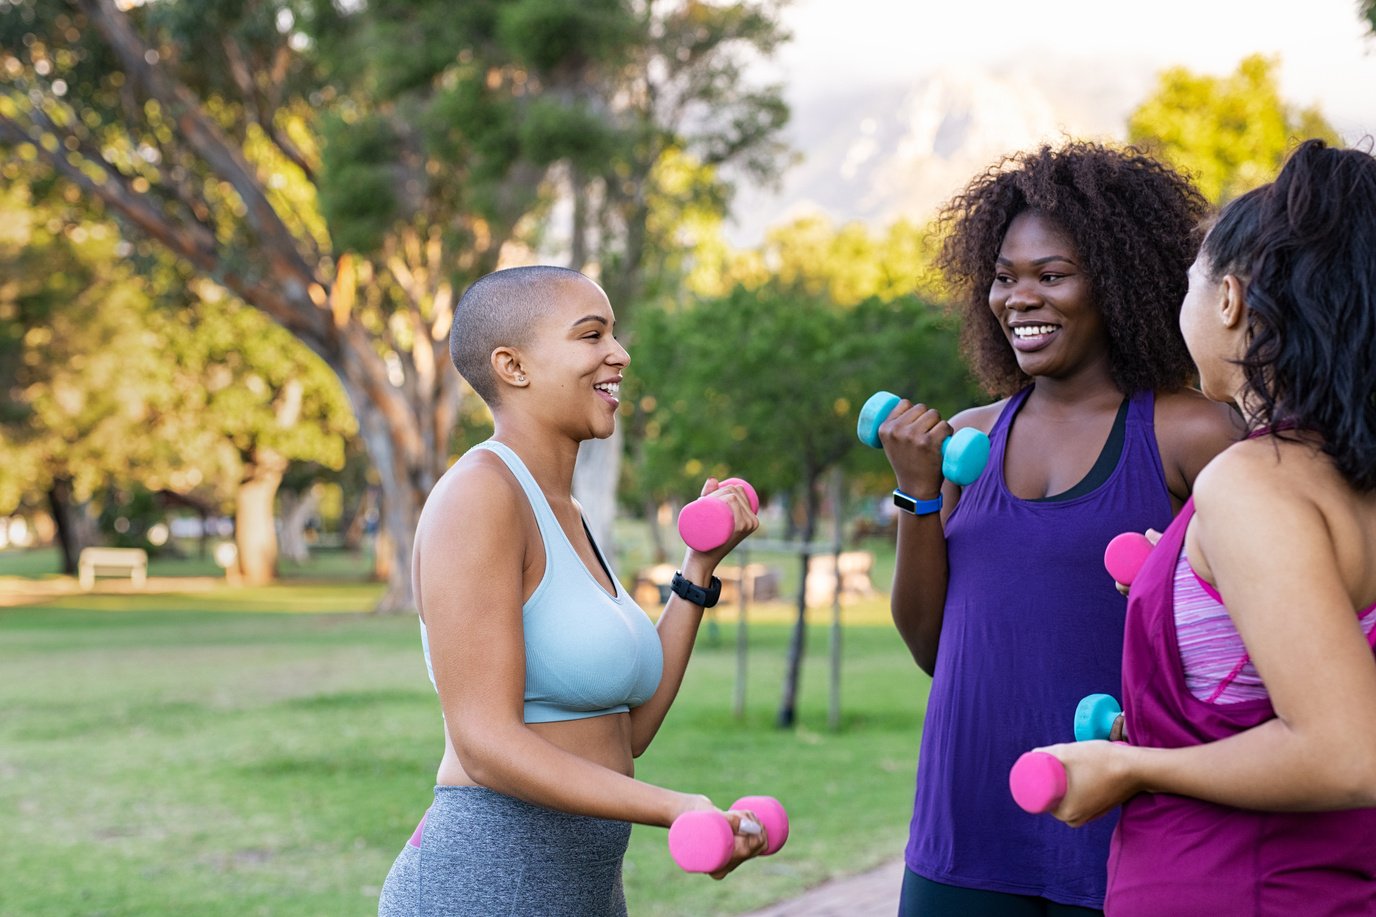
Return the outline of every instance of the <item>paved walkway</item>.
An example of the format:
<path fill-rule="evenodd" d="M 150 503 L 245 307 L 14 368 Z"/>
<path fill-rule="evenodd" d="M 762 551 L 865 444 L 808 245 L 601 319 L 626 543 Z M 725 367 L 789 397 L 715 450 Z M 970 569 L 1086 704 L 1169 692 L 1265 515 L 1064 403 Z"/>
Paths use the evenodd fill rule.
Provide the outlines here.
<path fill-rule="evenodd" d="M 808 891 L 799 897 L 775 904 L 741 917 L 896 917 L 903 874 L 903 860 L 899 858 L 862 874 L 829 881 Z"/>

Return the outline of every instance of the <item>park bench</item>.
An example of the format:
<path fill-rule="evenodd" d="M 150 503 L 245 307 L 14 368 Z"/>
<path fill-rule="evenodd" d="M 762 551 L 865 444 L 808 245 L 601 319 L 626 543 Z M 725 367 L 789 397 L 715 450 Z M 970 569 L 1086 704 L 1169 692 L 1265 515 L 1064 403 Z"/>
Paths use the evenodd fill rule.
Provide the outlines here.
<path fill-rule="evenodd" d="M 96 575 L 129 575 L 134 588 L 143 588 L 146 582 L 148 558 L 145 550 L 137 548 L 88 547 L 81 550 L 78 561 L 78 580 L 83 591 L 93 589 Z"/>
<path fill-rule="evenodd" d="M 867 551 L 851 551 L 838 554 L 817 554 L 809 557 L 805 585 L 805 602 L 809 607 L 829 606 L 838 592 L 837 583 L 838 567 L 840 576 L 839 596 L 843 602 L 874 595 L 876 591 L 870 579 L 875 556 Z"/>

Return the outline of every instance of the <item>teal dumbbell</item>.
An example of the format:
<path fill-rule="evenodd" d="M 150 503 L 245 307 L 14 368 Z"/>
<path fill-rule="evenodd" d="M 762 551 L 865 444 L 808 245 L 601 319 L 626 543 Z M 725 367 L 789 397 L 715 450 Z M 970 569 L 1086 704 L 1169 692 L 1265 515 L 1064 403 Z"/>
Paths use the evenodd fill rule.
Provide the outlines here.
<path fill-rule="evenodd" d="M 990 451 L 989 437 L 980 430 L 967 427 L 957 431 L 942 442 L 942 473 L 945 478 L 960 486 L 966 486 L 978 478 L 987 464 Z M 880 425 L 884 423 L 902 398 L 884 390 L 871 395 L 862 408 L 857 423 L 857 435 L 862 442 L 873 448 L 883 448 L 878 433 Z"/>
<path fill-rule="evenodd" d="M 1074 721 L 1074 734 L 1076 741 L 1101 740 L 1109 739 L 1114 721 L 1123 711 L 1118 701 L 1109 695 L 1100 693 L 1086 696 L 1077 705 Z"/>

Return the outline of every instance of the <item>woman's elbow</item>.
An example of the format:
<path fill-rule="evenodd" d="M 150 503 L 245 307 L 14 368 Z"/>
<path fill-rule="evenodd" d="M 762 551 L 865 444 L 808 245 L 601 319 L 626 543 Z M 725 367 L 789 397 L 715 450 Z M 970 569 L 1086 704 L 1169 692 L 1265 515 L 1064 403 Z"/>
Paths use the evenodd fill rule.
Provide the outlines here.
<path fill-rule="evenodd" d="M 1376 739 L 1355 739 L 1349 734 L 1344 741 L 1329 746 L 1329 750 L 1314 762 L 1316 782 L 1326 787 L 1326 808 L 1341 809 L 1370 808 L 1376 807 Z"/>
<path fill-rule="evenodd" d="M 506 782 L 507 764 L 512 757 L 502 751 L 503 744 L 497 737 L 488 733 L 476 731 L 466 731 L 453 736 L 454 749 L 459 763 L 467 777 L 480 786 L 501 791 Z"/>
<path fill-rule="evenodd" d="M 657 727 L 651 730 L 646 724 L 637 724 L 635 720 L 635 712 L 632 711 L 631 731 L 629 744 L 632 758 L 637 759 L 646 751 L 657 733 Z"/>
<path fill-rule="evenodd" d="M 1342 771 L 1342 787 L 1351 802 L 1350 808 L 1376 808 L 1376 743 L 1365 743 L 1374 746 L 1361 752 L 1348 756 L 1346 764 Z"/>
<path fill-rule="evenodd" d="M 936 642 L 929 639 L 923 639 L 921 635 L 909 633 L 900 628 L 900 635 L 903 639 L 913 659 L 920 669 L 929 677 L 933 676 L 936 664 L 937 650 Z"/>

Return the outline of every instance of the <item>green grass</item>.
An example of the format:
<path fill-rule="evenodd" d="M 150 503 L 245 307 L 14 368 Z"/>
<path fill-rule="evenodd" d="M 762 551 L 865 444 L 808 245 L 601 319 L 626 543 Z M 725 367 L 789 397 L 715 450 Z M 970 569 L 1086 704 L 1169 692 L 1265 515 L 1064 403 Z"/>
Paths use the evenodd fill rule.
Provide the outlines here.
<path fill-rule="evenodd" d="M 200 594 L 80 595 L 0 611 L 0 808 L 9 815 L 0 836 L 0 862 L 5 863 L 0 912 L 28 915 L 366 915 L 375 913 L 377 891 L 393 858 L 427 804 L 441 745 L 438 707 L 421 662 L 414 618 L 351 613 L 371 607 L 380 587 L 355 581 L 313 582 L 254 590 L 224 588 Z M 683 874 L 671 863 L 662 829 L 636 827 L 624 871 L 631 914 L 732 914 L 793 895 L 830 876 L 855 872 L 900 854 L 905 833 L 918 733 L 928 684 L 909 660 L 880 601 L 847 608 L 844 647 L 841 729 L 828 731 L 825 610 L 810 628 L 796 730 L 775 729 L 788 632 L 786 606 L 752 606 L 747 710 L 742 722 L 731 717 L 736 628 L 727 611 L 713 640 L 704 632 L 679 699 L 655 743 L 639 763 L 639 778 L 678 789 L 706 793 L 723 806 L 747 792 L 776 794 L 790 810 L 793 836 L 777 857 L 750 862 L 722 883 Z"/>
<path fill-rule="evenodd" d="M 372 571 L 372 556 L 339 549 L 314 550 L 306 564 L 297 564 L 283 557 L 279 562 L 279 574 L 284 580 L 322 579 L 356 582 L 366 579 Z M 31 579 L 44 579 L 59 576 L 61 572 L 61 557 L 58 549 L 50 547 L 0 551 L 0 577 L 10 576 Z M 224 572 L 210 556 L 200 557 L 197 542 L 182 542 L 181 546 L 183 553 L 179 556 L 166 553 L 151 555 L 148 574 L 153 577 L 223 577 Z"/>

